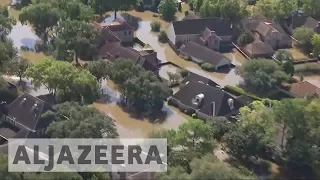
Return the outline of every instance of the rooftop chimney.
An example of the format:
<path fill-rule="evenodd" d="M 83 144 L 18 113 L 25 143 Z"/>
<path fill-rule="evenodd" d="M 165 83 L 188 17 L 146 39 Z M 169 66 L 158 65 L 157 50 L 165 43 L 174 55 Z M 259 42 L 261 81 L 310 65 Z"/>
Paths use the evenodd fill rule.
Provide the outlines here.
<path fill-rule="evenodd" d="M 198 108 L 199 108 L 204 98 L 204 94 L 199 94 L 195 96 L 192 100 L 192 104 Z"/>
<path fill-rule="evenodd" d="M 234 100 L 230 98 L 228 100 L 228 104 L 231 110 L 235 109 L 234 108 Z"/>
<path fill-rule="evenodd" d="M 39 107 L 38 104 L 39 103 L 35 103 L 33 107 L 33 109 L 36 113 L 37 112 Z"/>
<path fill-rule="evenodd" d="M 23 98 L 22 103 L 23 106 L 25 104 L 27 99 L 25 98 Z"/>
<path fill-rule="evenodd" d="M 214 118 L 215 114 L 215 102 L 212 102 L 212 115 Z"/>

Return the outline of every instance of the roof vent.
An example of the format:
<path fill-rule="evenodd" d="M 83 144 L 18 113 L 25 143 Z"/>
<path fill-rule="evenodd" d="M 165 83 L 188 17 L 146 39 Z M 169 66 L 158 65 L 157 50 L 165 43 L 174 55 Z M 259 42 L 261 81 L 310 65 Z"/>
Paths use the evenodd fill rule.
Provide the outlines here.
<path fill-rule="evenodd" d="M 184 84 L 186 85 L 190 82 L 188 81 Z"/>
<path fill-rule="evenodd" d="M 235 109 L 234 108 L 234 100 L 230 98 L 228 100 L 228 104 L 231 110 Z"/>
<path fill-rule="evenodd" d="M 22 102 L 23 106 L 26 102 L 27 98 L 23 98 Z"/>
<path fill-rule="evenodd" d="M 200 106 L 204 98 L 204 94 L 199 94 L 195 96 L 196 97 L 192 99 L 192 104 L 197 107 L 201 107 Z"/>
<path fill-rule="evenodd" d="M 33 107 L 33 109 L 36 113 L 39 109 L 39 107 L 38 103 L 35 103 Z"/>

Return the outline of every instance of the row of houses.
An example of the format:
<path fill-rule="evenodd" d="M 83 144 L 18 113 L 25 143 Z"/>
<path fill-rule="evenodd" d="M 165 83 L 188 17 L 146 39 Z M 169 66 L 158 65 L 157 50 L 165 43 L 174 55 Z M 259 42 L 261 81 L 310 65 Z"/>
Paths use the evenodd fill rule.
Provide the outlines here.
<path fill-rule="evenodd" d="M 189 56 L 196 62 L 200 60 L 211 64 L 217 68 L 224 66 L 227 64 L 219 61 L 225 61 L 225 58 L 217 55 L 213 56 L 209 62 L 204 55 L 200 57 L 199 54 L 208 54 L 206 55 L 222 52 L 229 49 L 232 47 L 232 43 L 241 32 L 248 31 L 253 32 L 255 41 L 240 48 L 249 58 L 271 58 L 274 54 L 276 50 L 286 48 L 292 48 L 292 39 L 291 37 L 293 30 L 299 27 L 304 27 L 312 29 L 315 33 L 320 33 L 320 25 L 318 21 L 310 17 L 299 14 L 293 14 L 284 22 L 280 24 L 276 22 L 265 19 L 244 19 L 239 22 L 239 24 L 233 26 L 228 20 L 217 18 L 201 18 L 192 13 L 191 13 L 180 21 L 172 22 L 167 29 L 167 33 L 171 46 L 176 49 L 178 53 Z M 197 47 L 197 52 L 193 51 L 194 47 Z M 199 47 L 194 44 L 200 45 Z"/>

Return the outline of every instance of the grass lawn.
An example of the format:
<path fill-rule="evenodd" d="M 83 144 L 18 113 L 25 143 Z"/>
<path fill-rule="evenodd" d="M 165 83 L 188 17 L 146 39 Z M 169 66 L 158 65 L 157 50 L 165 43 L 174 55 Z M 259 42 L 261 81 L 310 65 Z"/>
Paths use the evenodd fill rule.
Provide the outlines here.
<path fill-rule="evenodd" d="M 22 51 L 20 52 L 21 56 L 22 56 L 28 60 L 33 64 L 37 63 L 46 59 L 47 58 L 49 57 L 47 56 L 43 53 L 41 52 L 42 53 L 38 53 L 30 51 Z"/>

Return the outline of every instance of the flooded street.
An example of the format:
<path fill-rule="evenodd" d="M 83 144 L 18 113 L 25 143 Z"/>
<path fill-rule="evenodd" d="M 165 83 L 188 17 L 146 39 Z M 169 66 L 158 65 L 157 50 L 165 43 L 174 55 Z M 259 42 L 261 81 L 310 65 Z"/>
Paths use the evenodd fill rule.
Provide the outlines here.
<path fill-rule="evenodd" d="M 120 99 L 120 94 L 115 91 L 114 84 L 110 80 L 102 82 L 103 88 L 104 93 L 109 95 L 110 97 L 108 101 L 103 103 L 101 102 L 94 103 L 94 107 L 115 119 L 118 132 L 121 138 L 141 138 L 145 137 L 154 130 L 165 128 L 163 129 L 178 129 L 179 125 L 186 121 L 189 117 L 181 113 L 176 109 L 171 107 L 169 108 L 166 104 L 163 108 L 163 111 L 166 112 L 166 116 L 164 122 L 158 122 L 154 124 L 150 123 L 148 119 L 144 118 L 140 119 L 138 118 L 132 117 L 130 113 L 125 112 L 117 103 Z"/>
<path fill-rule="evenodd" d="M 14 43 L 14 45 L 19 51 L 21 46 L 26 46 L 29 48 L 34 48 L 36 41 L 37 40 L 39 39 L 37 35 L 36 36 L 33 30 L 30 26 L 26 25 L 23 25 L 19 22 L 17 22 L 17 24 L 13 26 L 13 28 L 9 36 L 13 41 Z"/>

